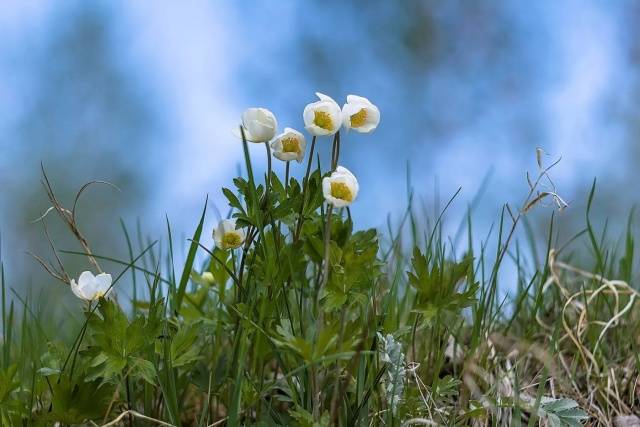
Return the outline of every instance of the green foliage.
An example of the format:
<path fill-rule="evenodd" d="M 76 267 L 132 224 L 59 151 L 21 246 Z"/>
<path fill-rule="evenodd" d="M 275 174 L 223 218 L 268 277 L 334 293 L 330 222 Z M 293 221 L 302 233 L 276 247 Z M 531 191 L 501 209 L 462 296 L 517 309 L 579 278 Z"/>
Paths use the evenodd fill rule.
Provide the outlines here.
<path fill-rule="evenodd" d="M 416 247 L 413 252 L 412 265 L 414 271 L 408 272 L 408 283 L 417 291 L 416 303 L 414 310 L 423 314 L 428 321 L 443 312 L 456 313 L 462 309 L 470 306 L 475 302 L 478 284 L 471 279 L 467 287 L 463 292 L 458 290 L 460 283 L 465 279 L 473 277 L 473 258 L 467 254 L 460 263 L 437 258 L 431 259 L 425 255 Z"/>
<path fill-rule="evenodd" d="M 40 418 L 41 421 L 56 421 L 68 424 L 78 424 L 83 422 L 88 419 L 101 419 L 106 412 L 110 402 L 114 395 L 114 387 L 108 384 L 104 384 L 99 380 L 92 380 L 71 381 L 64 375 L 59 382 L 53 382 L 51 385 L 51 394 L 50 411 L 43 412 Z"/>
<path fill-rule="evenodd" d="M 151 308 L 147 316 L 139 315 L 130 322 L 118 304 L 110 300 L 101 299 L 99 303 L 99 316 L 89 315 L 89 326 L 92 333 L 92 345 L 82 353 L 90 359 L 89 364 L 92 373 L 87 376 L 87 380 L 101 379 L 106 382 L 115 382 L 123 376 L 142 379 L 151 384 L 156 384 L 156 370 L 152 361 L 145 359 L 152 354 L 162 326 L 161 320 L 162 300 L 156 302 Z"/>
<path fill-rule="evenodd" d="M 539 416 L 546 419 L 551 427 L 577 427 L 582 426 L 584 421 L 589 419 L 589 415 L 579 407 L 578 403 L 571 399 L 556 399 L 544 397 L 543 398 L 538 409 Z"/>
<path fill-rule="evenodd" d="M 551 222 L 546 236 L 547 252 L 540 255 L 532 224 L 525 234 L 531 254 L 522 249 L 517 226 L 521 218 L 506 207 L 496 233 L 477 243 L 469 214 L 452 240 L 442 236 L 445 207 L 433 223 L 411 204 L 398 224 L 390 220 L 388 233 L 361 228 L 349 208 L 329 208 L 323 197 L 322 181 L 327 174 L 311 155 L 304 178 L 276 173 L 273 167 L 262 177 L 254 175 L 250 155 L 257 145 L 244 143 L 246 175 L 221 191 L 246 239 L 235 251 L 206 246 L 207 209 L 197 212 L 195 232 L 183 241 L 173 238 L 167 222 L 167 238 L 157 245 L 140 234 L 130 236 L 123 222 L 128 260 L 80 252 L 61 252 L 66 256 L 81 256 L 113 274 L 115 293 L 90 304 L 81 317 L 80 304 L 72 306 L 70 315 L 48 312 L 49 305 L 30 299 L 8 302 L 2 267 L 2 365 L 0 369 L 0 421 L 3 426 L 69 425 L 112 420 L 127 410 L 177 426 L 239 425 L 324 427 L 329 425 L 396 426 L 429 422 L 439 425 L 533 425 L 540 419 L 552 426 L 577 426 L 623 408 L 638 407 L 634 380 L 640 367 L 637 356 L 640 343 L 626 332 L 640 328 L 636 307 L 637 290 L 621 280 L 632 282 L 635 274 L 633 224 L 630 216 L 619 256 L 587 215 L 587 229 L 574 240 L 588 243 L 588 250 L 568 254 L 555 247 L 556 236 Z M 498 288 L 508 261 L 514 269 L 507 276 L 517 291 L 505 296 Z M 533 190 L 523 205 L 530 211 L 540 196 Z M 120 421 L 134 425 L 152 425 L 154 421 L 129 418 Z M 334 164 L 339 159 L 339 136 L 333 142 Z M 612 389 L 625 402 L 612 406 Z M 589 197 L 588 216 L 594 201 L 594 190 Z"/>
<path fill-rule="evenodd" d="M 18 364 L 13 364 L 6 368 L 7 369 L 0 370 L 0 420 L 2 421 L 2 425 L 11 425 L 16 415 L 21 414 L 22 405 L 20 403 L 20 389 L 21 383 L 17 376 Z"/>
<path fill-rule="evenodd" d="M 320 418 L 319 420 L 315 420 L 312 414 L 302 408 L 298 407 L 291 411 L 290 416 L 297 422 L 297 426 L 302 427 L 326 427 L 330 426 L 330 419 L 329 414 L 325 412 Z"/>

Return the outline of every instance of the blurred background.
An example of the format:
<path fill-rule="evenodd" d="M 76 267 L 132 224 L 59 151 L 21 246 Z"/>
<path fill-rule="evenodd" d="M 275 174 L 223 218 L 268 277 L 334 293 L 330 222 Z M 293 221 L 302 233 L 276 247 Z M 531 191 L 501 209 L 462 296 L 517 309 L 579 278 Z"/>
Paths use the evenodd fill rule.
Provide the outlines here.
<path fill-rule="evenodd" d="M 317 91 L 332 95 L 341 105 L 349 93 L 368 97 L 382 112 L 381 126 L 369 136 L 352 133 L 344 137 L 341 162 L 359 177 L 362 192 L 352 210 L 360 227 L 385 227 L 388 214 L 396 223 L 407 204 L 407 176 L 419 203 L 429 212 L 463 187 L 451 209 L 452 229 L 482 187 L 480 202 L 474 206 L 478 236 L 485 236 L 505 202 L 518 207 L 527 193 L 526 171 L 536 172 L 535 149 L 540 146 L 548 153 L 547 164 L 561 156 L 563 161 L 551 172 L 561 196 L 572 205 L 559 217 L 569 236 L 583 227 L 586 197 L 594 177 L 598 177 L 597 215 L 611 219 L 612 229 L 625 224 L 630 209 L 638 199 L 640 114 L 640 3 L 635 1 L 434 1 L 374 2 L 362 0 L 266 1 L 199 1 L 173 2 L 4 0 L 0 4 L 0 228 L 2 252 L 10 285 L 19 291 L 53 282 L 24 252 L 32 251 L 51 259 L 41 222 L 33 223 L 49 206 L 40 181 L 42 162 L 61 202 L 71 206 L 75 192 L 87 181 L 98 179 L 114 182 L 122 191 L 97 186 L 89 189 L 79 203 L 79 221 L 96 253 L 127 257 L 120 219 L 133 233 L 138 226 L 154 239 L 165 234 L 165 215 L 181 248 L 194 229 L 207 193 L 211 201 L 207 230 L 228 211 L 220 190 L 237 174 L 242 157 L 241 144 L 230 134 L 246 106 L 264 106 L 276 113 L 281 127 L 303 128 L 301 112 Z M 53 214 L 46 219 L 49 231 L 60 249 L 80 250 Z M 71 254 L 64 259 L 74 275 L 89 265 Z M 530 215 L 542 231 L 551 211 L 542 207 Z M 263 146 L 252 146 L 253 159 L 264 164 Z M 330 141 L 319 141 L 323 154 L 328 155 Z M 302 175 L 303 166 L 295 165 L 293 174 Z"/>

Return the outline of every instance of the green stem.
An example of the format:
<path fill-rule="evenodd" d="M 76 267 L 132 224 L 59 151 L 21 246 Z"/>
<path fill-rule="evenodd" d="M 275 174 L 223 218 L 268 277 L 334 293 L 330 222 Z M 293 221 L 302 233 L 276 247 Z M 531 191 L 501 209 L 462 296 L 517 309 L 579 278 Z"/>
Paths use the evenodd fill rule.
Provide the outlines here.
<path fill-rule="evenodd" d="M 76 342 L 75 348 L 72 349 L 73 353 L 73 357 L 70 369 L 69 378 L 71 380 L 75 366 L 78 352 L 85 334 L 88 326 L 88 322 L 85 322 L 82 328 L 79 336 Z M 87 312 L 90 316 L 92 312 L 91 309 L 91 301 L 89 301 L 88 304 Z M 62 370 L 63 372 L 68 361 L 68 357 L 63 366 Z"/>
<path fill-rule="evenodd" d="M 340 399 L 339 400 L 340 384 L 340 363 L 336 359 L 335 366 L 336 377 L 335 381 L 332 399 L 331 400 L 330 413 L 331 419 L 334 425 L 338 425 L 338 414 Z M 340 322 L 340 326 L 338 342 L 339 347 L 337 348 L 341 349 L 343 344 L 345 324 L 346 309 L 346 305 L 343 305 L 341 309 Z"/>
<path fill-rule="evenodd" d="M 236 334 L 236 340 L 233 353 L 234 357 L 235 369 L 234 368 L 233 386 L 231 389 L 231 403 L 229 413 L 229 426 L 235 426 L 239 425 L 242 392 L 241 394 L 243 380 L 242 369 L 246 354 L 244 342 L 244 331 L 241 325 L 238 325 L 238 330 Z"/>
<path fill-rule="evenodd" d="M 131 401 L 131 394 L 129 377 L 128 372 L 125 376 L 125 383 L 127 399 L 127 405 L 129 410 L 133 410 L 132 404 Z M 129 416 L 129 423 L 130 427 L 133 427 L 133 417 L 130 413 Z"/>
<path fill-rule="evenodd" d="M 243 127 L 241 125 L 240 127 L 240 131 L 242 138 L 243 144 L 243 148 L 245 160 L 245 164 L 247 169 L 248 178 L 250 183 L 253 189 L 253 187 L 254 179 L 253 174 L 248 147 L 248 144 L 245 136 Z"/>
<path fill-rule="evenodd" d="M 284 185 L 285 190 L 285 194 L 287 193 L 289 181 L 290 171 L 290 161 L 288 161 L 286 162 L 285 173 L 285 187 Z"/>
<path fill-rule="evenodd" d="M 267 207 L 268 207 L 268 197 L 270 189 L 272 168 L 271 149 L 269 142 L 267 142 L 265 144 L 267 155 L 267 177 L 265 183 L 266 187 L 265 192 L 265 199 Z"/>
<path fill-rule="evenodd" d="M 335 134 L 332 147 L 332 157 L 331 170 L 334 171 L 336 170 L 338 163 L 340 151 L 340 133 L 339 131 Z"/>
<path fill-rule="evenodd" d="M 304 207 L 306 203 L 308 182 L 311 168 L 316 141 L 316 136 L 313 136 L 311 146 L 310 153 L 307 165 L 305 176 L 303 182 L 303 196 L 302 203 L 299 210 L 298 221 L 294 235 L 294 242 L 299 239 L 300 233 L 302 228 L 303 220 Z"/>
<path fill-rule="evenodd" d="M 329 274 L 330 266 L 330 251 L 331 219 L 332 215 L 333 205 L 329 204 L 327 211 L 327 216 L 325 228 L 324 243 L 324 259 L 323 274 L 322 281 L 320 286 L 317 290 L 317 294 L 319 294 L 321 289 L 327 284 Z"/>

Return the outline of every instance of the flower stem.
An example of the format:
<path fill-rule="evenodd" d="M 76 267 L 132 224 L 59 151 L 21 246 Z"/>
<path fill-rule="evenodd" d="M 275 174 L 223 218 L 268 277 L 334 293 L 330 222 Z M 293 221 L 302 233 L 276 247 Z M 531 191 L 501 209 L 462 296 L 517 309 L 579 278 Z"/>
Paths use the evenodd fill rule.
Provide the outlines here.
<path fill-rule="evenodd" d="M 330 268 L 330 253 L 331 223 L 331 219 L 332 215 L 333 205 L 329 204 L 327 211 L 327 216 L 325 229 L 324 242 L 324 261 L 322 282 L 317 290 L 317 294 L 319 294 L 321 289 L 325 286 L 328 280 L 329 272 Z"/>
<path fill-rule="evenodd" d="M 77 343 L 76 347 L 72 349 L 73 355 L 69 374 L 69 378 L 71 381 L 75 367 L 77 355 L 88 327 L 88 322 L 85 322 L 81 330 Z M 90 300 L 88 304 L 87 312 L 89 316 L 92 314 L 92 305 Z M 68 358 L 67 359 L 61 371 L 64 371 Z M 61 380 L 59 378 L 58 382 Z"/>
<path fill-rule="evenodd" d="M 288 185 L 290 173 L 290 161 L 286 161 L 285 172 L 285 178 L 284 187 L 285 197 L 287 197 Z M 279 220 L 277 226 L 278 235 L 280 235 L 281 231 L 281 220 Z"/>
<path fill-rule="evenodd" d="M 298 240 L 301 230 L 303 221 L 303 217 L 304 207 L 306 203 L 308 182 L 313 158 L 316 140 L 316 136 L 313 136 L 310 151 L 307 167 L 305 175 L 303 182 L 303 196 L 302 203 L 300 208 L 298 217 L 298 221 L 294 235 L 294 242 Z"/>
<path fill-rule="evenodd" d="M 340 401 L 339 394 L 341 387 L 340 363 L 337 359 L 334 364 L 335 364 L 336 380 L 334 386 L 333 395 L 331 400 L 330 409 L 330 415 L 332 422 L 336 425 L 338 425 L 338 413 Z M 346 305 L 343 304 L 341 309 L 340 320 L 340 325 L 339 336 L 338 340 L 340 348 L 341 348 L 343 344 L 345 324 L 346 309 Z"/>
<path fill-rule="evenodd" d="M 128 372 L 125 376 L 125 383 L 126 391 L 127 403 L 128 409 L 129 411 L 133 409 L 132 405 L 131 396 L 130 383 L 129 379 L 129 375 Z M 133 427 L 133 415 L 129 414 L 129 427 Z"/>
<path fill-rule="evenodd" d="M 340 152 L 340 133 L 339 131 L 335 134 L 332 147 L 332 157 L 331 170 L 334 171 L 336 170 L 338 163 L 339 156 Z"/>
<path fill-rule="evenodd" d="M 285 194 L 286 194 L 288 187 L 290 172 L 290 161 L 288 161 L 286 162 L 285 173 L 285 184 L 284 186 L 285 190 Z"/>
<path fill-rule="evenodd" d="M 270 189 L 271 177 L 272 169 L 271 148 L 268 141 L 267 143 L 266 141 L 265 145 L 267 153 L 267 169 L 266 188 L 265 193 L 268 198 L 268 194 Z"/>
<path fill-rule="evenodd" d="M 307 167 L 305 175 L 303 182 L 303 185 L 306 189 L 306 184 L 308 180 L 310 174 L 311 164 L 313 160 L 314 151 L 316 142 L 316 136 L 313 136 L 310 151 Z"/>
<path fill-rule="evenodd" d="M 242 137 L 244 157 L 245 157 L 245 163 L 247 170 L 248 178 L 251 185 L 254 181 L 252 168 L 248 147 L 247 141 L 244 133 L 244 129 L 241 125 L 240 128 L 240 132 Z"/>

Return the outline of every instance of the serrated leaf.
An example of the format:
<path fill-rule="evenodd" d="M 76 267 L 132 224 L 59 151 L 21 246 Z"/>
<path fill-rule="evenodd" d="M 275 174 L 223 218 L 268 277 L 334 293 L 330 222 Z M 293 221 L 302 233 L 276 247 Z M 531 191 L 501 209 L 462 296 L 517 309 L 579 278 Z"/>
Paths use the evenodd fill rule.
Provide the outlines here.
<path fill-rule="evenodd" d="M 244 212 L 244 210 L 240 201 L 236 195 L 230 189 L 226 188 L 222 188 L 222 191 L 225 196 L 229 202 L 229 206 L 242 212 Z"/>
<path fill-rule="evenodd" d="M 173 366 L 177 367 L 186 365 L 197 360 L 199 356 L 199 348 L 195 345 L 198 337 L 198 330 L 197 325 L 192 325 L 189 327 L 185 326 L 179 329 L 178 331 L 171 341 L 171 354 Z"/>
<path fill-rule="evenodd" d="M 138 376 L 145 380 L 148 384 L 155 385 L 156 383 L 157 373 L 153 363 L 147 360 L 140 358 L 130 358 L 131 372 L 132 377 Z"/>
<path fill-rule="evenodd" d="M 579 407 L 578 403 L 571 399 L 564 398 L 556 399 L 545 396 L 543 396 L 538 411 L 540 417 L 546 419 L 551 426 L 558 427 L 568 426 L 573 427 L 581 426 L 583 421 L 589 419 L 589 415 Z"/>

